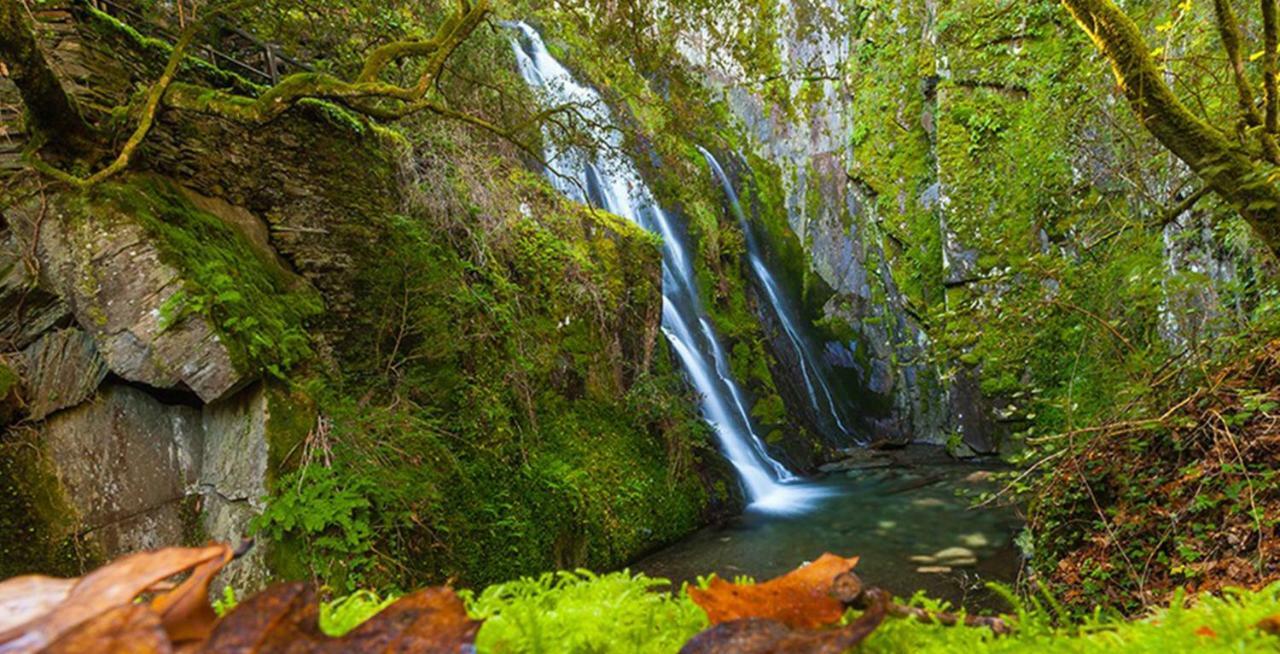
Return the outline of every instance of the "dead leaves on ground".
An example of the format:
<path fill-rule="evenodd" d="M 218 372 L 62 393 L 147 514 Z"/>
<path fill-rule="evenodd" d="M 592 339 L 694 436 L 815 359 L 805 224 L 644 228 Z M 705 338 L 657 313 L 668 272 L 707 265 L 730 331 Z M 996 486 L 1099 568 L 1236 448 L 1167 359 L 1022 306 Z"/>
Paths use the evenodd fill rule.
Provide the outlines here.
<path fill-rule="evenodd" d="M 234 653 L 239 654 L 311 654 L 416 652 L 451 653 L 471 651 L 480 622 L 469 620 L 461 600 L 448 588 L 428 588 L 402 598 L 342 638 L 331 638 L 319 631 L 319 602 L 312 587 L 301 583 L 277 585 L 251 598 L 219 620 L 208 602 L 210 583 L 235 554 L 228 545 L 212 545 L 201 548 L 171 548 L 128 555 L 79 579 L 64 580 L 38 576 L 19 577 L 0 583 L 0 654 L 55 654 L 89 652 L 104 654 Z M 174 587 L 161 582 L 187 571 L 191 574 Z"/>
<path fill-rule="evenodd" d="M 319 609 L 315 591 L 307 584 L 296 582 L 274 586 L 240 605 L 220 622 L 203 648 L 197 651 L 210 653 L 253 652 L 291 654 L 317 654 L 414 652 L 449 653 L 469 651 L 481 623 L 470 619 L 461 600 L 449 588 L 427 588 L 403 597 L 343 637 L 332 639 L 321 632 L 318 625 Z"/>
<path fill-rule="evenodd" d="M 689 595 L 706 613 L 713 626 L 698 635 L 683 647 L 680 654 L 757 654 L 788 653 L 839 654 L 859 643 L 872 633 L 887 616 L 911 618 L 926 622 L 953 625 L 960 621 L 957 616 L 945 613 L 934 613 L 893 603 L 890 594 L 880 589 L 866 587 L 853 571 L 858 557 L 846 558 L 827 553 L 814 561 L 782 576 L 759 584 L 734 584 L 715 577 L 705 589 L 689 588 Z M 1000 618 L 969 616 L 963 621 L 970 626 L 985 626 L 997 633 L 1007 633 L 1010 629 Z M 836 627 L 848 608 L 863 609 L 861 616 L 845 625 Z"/>
<path fill-rule="evenodd" d="M 717 577 L 712 579 L 706 590 L 691 587 L 688 592 L 695 603 L 702 607 L 713 625 L 742 618 L 767 618 L 795 628 L 815 628 L 831 624 L 839 620 L 845 610 L 845 604 L 831 592 L 836 579 L 850 572 L 857 565 L 858 557 L 844 558 L 826 552 L 816 560 L 782 576 L 759 584 L 734 584 Z"/>
<path fill-rule="evenodd" d="M 104 654 L 356 654 L 405 652 L 450 653 L 472 652 L 481 623 L 469 618 L 462 600 L 448 587 L 427 588 L 401 598 L 341 638 L 328 637 L 319 627 L 319 600 L 313 587 L 302 582 L 278 584 L 248 599 L 219 619 L 208 602 L 211 582 L 236 553 L 229 546 L 216 544 L 200 548 L 171 548 L 129 555 L 76 580 L 27 575 L 0 583 L 0 654 L 66 654 L 89 652 Z M 859 559 L 826 555 L 781 577 L 758 584 L 735 584 L 714 578 L 706 589 L 689 588 L 691 599 L 704 609 L 712 626 L 685 644 L 682 654 L 839 654 L 860 643 L 888 617 L 903 617 L 955 625 L 958 617 L 894 604 L 884 590 L 865 587 L 853 570 Z M 987 626 L 999 633 L 1008 629 L 998 618 L 968 618 L 967 623 Z M 848 608 L 861 609 L 861 615 L 847 624 L 839 625 Z M 185 574 L 176 586 L 167 580 Z"/>

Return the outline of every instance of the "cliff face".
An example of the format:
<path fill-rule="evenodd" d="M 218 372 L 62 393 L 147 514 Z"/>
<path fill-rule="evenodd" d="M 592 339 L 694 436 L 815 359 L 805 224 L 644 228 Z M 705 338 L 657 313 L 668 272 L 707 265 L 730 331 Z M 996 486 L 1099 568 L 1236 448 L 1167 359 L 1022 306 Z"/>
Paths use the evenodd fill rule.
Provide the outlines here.
<path fill-rule="evenodd" d="M 67 190 L 17 171 L 0 226 L 0 402 L 3 494 L 0 577 L 35 570 L 70 572 L 132 548 L 258 534 L 259 544 L 229 580 L 238 587 L 257 585 L 268 574 L 319 574 L 340 583 L 418 583 L 451 576 L 479 582 L 553 567 L 612 566 L 688 531 L 741 501 L 659 337 L 659 252 L 652 237 L 614 217 L 565 202 L 525 168 L 512 147 L 451 124 L 415 125 L 413 141 L 331 105 L 306 101 L 266 126 L 249 128 L 191 103 L 163 110 L 130 170 L 87 192 Z M 86 8 L 38 12 L 41 41 L 93 122 L 106 126 L 136 84 L 149 84 L 163 64 L 166 47 Z M 191 60 L 180 75 L 188 87 L 250 93 L 252 85 Z M 303 501 L 318 519 L 303 524 L 286 509 Z"/>
<path fill-rule="evenodd" d="M 767 86 L 688 34 L 683 45 L 686 59 L 723 98 L 747 134 L 737 147 L 755 177 L 778 180 L 786 211 L 756 212 L 756 226 L 762 234 L 793 233 L 803 248 L 804 262 L 789 262 L 787 237 L 770 239 L 780 265 L 792 266 L 791 291 L 804 299 L 809 318 L 873 437 L 949 443 L 959 453 L 995 451 L 1014 431 L 1054 429 L 1113 407 L 1102 397 L 1067 397 L 1087 378 L 1101 388 L 1121 388 L 1150 366 L 1147 356 L 1176 358 L 1211 350 L 1208 339 L 1259 319 L 1267 303 L 1257 250 L 1238 219 L 1210 198 L 1169 213 L 1189 196 L 1199 182 L 1142 130 L 1084 35 L 1059 5 L 1038 1 L 1003 11 L 979 0 L 948 5 L 922 0 L 880 2 L 856 6 L 820 0 L 784 2 L 777 20 L 782 82 Z M 1207 94 L 1217 88 L 1189 63 L 1210 47 L 1185 35 L 1166 36 L 1170 70 Z M 1178 16 L 1155 10 L 1138 18 L 1148 31 Z M 1082 337 L 1101 328 L 1106 338 Z"/>

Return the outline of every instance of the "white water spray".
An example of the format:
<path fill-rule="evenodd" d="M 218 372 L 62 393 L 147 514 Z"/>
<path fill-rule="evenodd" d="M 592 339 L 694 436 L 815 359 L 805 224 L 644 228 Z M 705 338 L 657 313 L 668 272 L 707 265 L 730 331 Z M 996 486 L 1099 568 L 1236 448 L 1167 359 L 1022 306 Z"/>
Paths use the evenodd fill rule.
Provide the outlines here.
<path fill-rule="evenodd" d="M 749 263 L 756 278 L 764 289 L 769 305 L 794 349 L 810 403 L 816 416 L 827 415 L 844 436 L 855 436 L 845 424 L 836 403 L 827 378 L 827 366 L 817 355 L 800 331 L 798 313 L 781 291 L 772 273 L 764 263 L 761 252 L 734 188 L 719 162 L 709 151 L 699 145 L 699 149 L 724 192 L 746 238 Z"/>
<path fill-rule="evenodd" d="M 684 234 L 656 202 L 631 161 L 621 154 L 622 137 L 618 130 L 602 127 L 614 124 L 608 108 L 594 90 L 580 84 L 547 50 L 539 34 L 525 23 L 512 23 L 521 36 L 512 40 L 519 69 L 528 85 L 545 93 L 553 104 L 575 104 L 593 130 L 593 136 L 605 146 L 593 157 L 575 149 L 561 149 L 548 137 L 545 155 L 551 170 L 547 173 L 553 185 L 569 198 L 597 205 L 663 237 L 663 332 L 700 397 L 702 414 L 714 431 L 723 453 L 739 474 L 753 508 L 773 512 L 801 512 L 823 494 L 815 488 L 784 483 L 797 479 L 780 463 L 770 457 L 749 416 L 740 387 L 732 377 L 725 354 L 698 295 Z"/>

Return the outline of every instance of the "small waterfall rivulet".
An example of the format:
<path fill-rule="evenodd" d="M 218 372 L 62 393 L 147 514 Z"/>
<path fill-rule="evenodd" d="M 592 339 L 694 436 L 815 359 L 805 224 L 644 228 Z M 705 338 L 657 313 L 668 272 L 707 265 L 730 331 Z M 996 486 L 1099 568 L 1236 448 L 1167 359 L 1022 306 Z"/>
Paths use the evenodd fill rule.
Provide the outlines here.
<path fill-rule="evenodd" d="M 845 424 L 829 382 L 830 366 L 816 354 L 810 342 L 801 331 L 799 315 L 789 298 L 784 295 L 771 271 L 764 262 L 763 255 L 732 184 L 717 159 L 707 150 L 699 146 L 699 150 L 706 159 L 713 175 L 721 186 L 738 221 L 746 239 L 749 263 L 755 277 L 763 289 L 770 308 L 795 351 L 809 402 L 816 416 L 826 416 L 841 434 L 847 437 L 856 437 Z"/>
<path fill-rule="evenodd" d="M 662 330 L 700 397 L 702 414 L 713 428 L 723 452 L 739 474 L 753 509 L 791 513 L 809 507 L 823 492 L 811 487 L 789 483 L 799 481 L 781 464 L 770 457 L 750 417 L 743 392 L 731 374 L 726 355 L 697 293 L 686 234 L 657 203 L 632 162 L 621 153 L 621 135 L 618 130 L 602 127 L 614 124 L 609 111 L 596 91 L 579 83 L 547 50 L 538 32 L 523 22 L 510 25 L 520 32 L 512 41 L 522 78 L 556 105 L 575 103 L 595 132 L 593 136 L 606 146 L 593 156 L 575 149 L 561 149 L 549 138 L 544 155 L 551 169 L 547 174 L 554 186 L 569 197 L 607 210 L 662 236 L 663 309 Z"/>

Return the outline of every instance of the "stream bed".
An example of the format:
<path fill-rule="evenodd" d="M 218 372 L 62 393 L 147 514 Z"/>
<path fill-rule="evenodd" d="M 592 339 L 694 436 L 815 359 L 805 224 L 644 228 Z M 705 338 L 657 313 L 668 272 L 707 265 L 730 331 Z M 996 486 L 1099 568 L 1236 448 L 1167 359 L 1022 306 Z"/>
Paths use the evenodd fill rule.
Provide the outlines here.
<path fill-rule="evenodd" d="M 1010 507 L 971 508 L 973 494 L 995 488 L 989 473 L 1001 467 L 995 462 L 963 462 L 950 459 L 940 447 L 916 445 L 900 450 L 859 452 L 855 458 L 832 467 L 848 467 L 806 484 L 825 495 L 800 514 L 767 513 L 751 509 L 726 523 L 705 528 L 636 562 L 629 568 L 679 584 L 713 572 L 729 580 L 744 574 L 761 581 L 784 573 L 828 551 L 843 556 L 861 556 L 856 570 L 866 584 L 883 587 L 904 598 L 918 590 L 972 610 L 1005 608 L 1001 600 L 985 588 L 986 581 L 1013 583 L 1020 567 L 1020 555 L 1013 541 L 1022 525 L 1018 514 Z"/>

